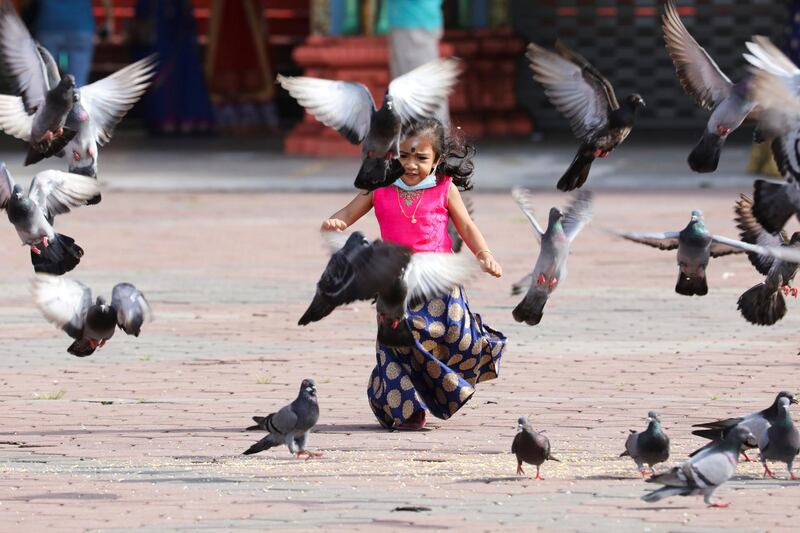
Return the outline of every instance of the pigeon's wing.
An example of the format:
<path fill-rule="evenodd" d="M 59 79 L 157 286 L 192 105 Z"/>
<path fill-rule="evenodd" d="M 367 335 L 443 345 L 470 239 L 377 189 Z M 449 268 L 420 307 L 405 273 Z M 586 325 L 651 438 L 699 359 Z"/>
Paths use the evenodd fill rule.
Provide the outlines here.
<path fill-rule="evenodd" d="M 573 241 L 582 228 L 591 220 L 592 194 L 589 190 L 580 189 L 575 196 L 572 203 L 566 210 L 562 222 L 562 226 L 565 233 L 570 242 Z"/>
<path fill-rule="evenodd" d="M 29 196 L 39 207 L 50 221 L 56 215 L 67 213 L 72 208 L 84 205 L 100 192 L 98 181 L 93 178 L 77 174 L 56 170 L 45 170 L 37 174 L 32 180 L 29 192 Z"/>
<path fill-rule="evenodd" d="M 269 417 L 269 419 L 267 427 L 270 432 L 285 435 L 295 429 L 297 424 L 297 415 L 293 410 L 291 404 L 283 407 L 275 413 Z"/>
<path fill-rule="evenodd" d="M 27 142 L 30 141 L 31 132 L 33 124 L 33 115 L 28 113 L 21 97 L 6 95 L 0 95 L 0 130 L 12 136 Z"/>
<path fill-rule="evenodd" d="M 609 105 L 612 110 L 619 109 L 619 104 L 614 89 L 608 79 L 604 77 L 600 71 L 581 55 L 570 49 L 560 41 L 555 41 L 555 47 L 557 51 L 562 57 L 579 66 L 583 69 L 584 75 L 591 84 L 602 90 Z"/>
<path fill-rule="evenodd" d="M 593 132 L 608 125 L 608 111 L 611 104 L 605 85 L 598 84 L 595 78 L 584 76 L 584 69 L 572 62 L 531 42 L 528 47 L 527 56 L 534 74 L 534 79 L 543 85 L 548 99 L 569 122 L 573 133 L 578 139 L 584 139 Z"/>
<path fill-rule="evenodd" d="M 772 140 L 771 147 L 771 152 L 778 168 L 782 176 L 796 180 L 800 180 L 800 128 L 796 127 L 788 132 Z"/>
<path fill-rule="evenodd" d="M 157 63 L 155 55 L 150 55 L 117 71 L 102 79 L 79 88 L 80 101 L 82 106 L 90 116 L 93 133 L 96 142 L 102 146 L 110 140 L 114 129 L 119 122 L 140 98 L 150 84 L 156 71 Z"/>
<path fill-rule="evenodd" d="M 755 36 L 746 45 L 750 52 L 743 55 L 751 65 L 749 70 L 751 75 L 748 85 L 750 95 L 762 108 L 759 124 L 763 131 L 769 132 L 773 135 L 787 133 L 796 129 L 800 118 L 800 71 L 789 58 L 768 39 L 761 36 Z"/>
<path fill-rule="evenodd" d="M 780 246 L 764 246 L 751 244 L 717 235 L 712 235 L 713 240 L 710 252 L 712 257 L 716 257 L 729 254 L 747 252 L 765 255 L 785 261 L 795 263 L 800 263 L 800 252 L 792 247 Z"/>
<path fill-rule="evenodd" d="M 479 264 L 471 254 L 460 254 L 425 252 L 413 254 L 405 273 L 405 278 L 408 288 L 407 302 L 419 299 L 428 299 L 450 293 L 453 287 L 460 285 L 467 281 L 479 271 Z"/>
<path fill-rule="evenodd" d="M 735 471 L 735 459 L 732 461 L 727 454 L 722 452 L 711 449 L 701 454 L 696 455 L 683 465 L 685 473 L 691 486 L 695 486 L 700 489 L 718 486 L 728 481 Z"/>
<path fill-rule="evenodd" d="M 13 9 L 4 4 L 0 9 L 0 52 L 3 64 L 7 72 L 13 78 L 15 92 L 21 95 L 24 100 L 24 108 L 33 111 L 44 101 L 46 94 L 50 87 L 48 68 L 36 42 L 31 36 L 22 21 Z M 53 60 L 51 55 L 48 60 Z"/>
<path fill-rule="evenodd" d="M 662 17 L 662 26 L 666 47 L 674 65 L 679 80 L 684 90 L 701 107 L 708 110 L 712 109 L 730 94 L 732 87 L 732 82 L 721 70 L 705 50 L 694 39 L 683 24 L 672 1 L 668 0 L 665 11 Z"/>
<path fill-rule="evenodd" d="M 45 47 L 38 43 L 36 44 L 37 50 L 40 55 L 45 72 L 45 74 L 49 88 L 55 87 L 61 81 L 61 75 L 56 62 L 51 54 Z"/>
<path fill-rule="evenodd" d="M 350 260 L 354 271 L 354 285 L 350 288 L 349 295 L 353 300 L 359 300 L 370 299 L 382 289 L 400 277 L 411 259 L 412 253 L 410 248 L 395 244 L 376 240 L 369 247 L 365 247 Z"/>
<path fill-rule="evenodd" d="M 32 291 L 34 302 L 47 320 L 55 324 L 73 338 L 80 339 L 82 335 L 86 314 L 92 303 L 91 289 L 79 282 L 62 277 L 46 275 L 37 275 L 32 282 Z"/>
<path fill-rule="evenodd" d="M 5 209 L 11 197 L 15 183 L 4 162 L 0 162 L 0 209 Z"/>
<path fill-rule="evenodd" d="M 745 419 L 742 417 L 735 417 L 733 418 L 723 419 L 709 422 L 705 422 L 694 424 L 693 423 L 692 427 L 699 427 L 713 429 L 727 429 L 735 426 L 743 421 Z"/>
<path fill-rule="evenodd" d="M 277 81 L 301 105 L 320 122 L 338 131 L 349 141 L 354 144 L 360 144 L 366 137 L 370 128 L 372 114 L 375 109 L 375 104 L 370 92 L 363 84 L 343 81 L 336 81 L 310 77 L 286 77 L 278 74 Z"/>
<path fill-rule="evenodd" d="M 753 202 L 748 196 L 740 193 L 740 198 L 737 202 L 734 209 L 737 215 L 735 221 L 740 232 L 741 241 L 751 244 L 757 244 L 763 246 L 780 246 L 787 241 L 786 237 L 783 232 L 773 233 L 767 232 L 756 219 L 752 212 Z M 767 275 L 774 262 L 773 257 L 752 253 L 748 253 L 748 258 L 760 274 Z"/>
<path fill-rule="evenodd" d="M 628 240 L 663 250 L 670 250 L 677 249 L 679 244 L 679 232 L 623 232 L 613 231 L 617 235 Z"/>
<path fill-rule="evenodd" d="M 117 316 L 117 324 L 126 334 L 138 337 L 142 326 L 144 322 L 152 320 L 152 311 L 143 293 L 133 285 L 128 283 L 119 283 L 113 288 L 112 293 L 111 306 L 115 309 Z"/>
<path fill-rule="evenodd" d="M 400 76 L 391 81 L 387 90 L 392 99 L 394 109 L 404 125 L 433 116 L 436 111 L 445 103 L 456 82 L 461 69 L 459 60 L 451 57 L 437 59 L 424 64 L 407 73 Z"/>
<path fill-rule="evenodd" d="M 533 210 L 530 191 L 522 188 L 514 188 L 512 191 L 512 195 L 517 204 L 525 216 L 529 221 L 533 227 L 536 238 L 540 242 L 545 232 L 533 215 Z"/>

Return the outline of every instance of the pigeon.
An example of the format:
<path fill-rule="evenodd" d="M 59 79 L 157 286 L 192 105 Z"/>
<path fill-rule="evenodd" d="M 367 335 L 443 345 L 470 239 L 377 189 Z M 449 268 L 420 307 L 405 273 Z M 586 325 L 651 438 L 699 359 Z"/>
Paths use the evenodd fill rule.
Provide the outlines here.
<path fill-rule="evenodd" d="M 57 153 L 74 137 L 76 131 L 65 128 L 66 119 L 72 108 L 75 91 L 75 78 L 70 75 L 61 76 L 55 61 L 48 51 L 31 38 L 24 24 L 12 7 L 4 3 L 0 8 L 0 56 L 6 69 L 14 79 L 15 88 L 23 96 L 0 95 L 0 129 L 11 135 L 27 142 L 29 146 L 25 165 L 30 164 L 39 158 Z"/>
<path fill-rule="evenodd" d="M 521 475 L 525 474 L 522 462 L 535 465 L 537 469 L 536 475 L 534 479 L 540 480 L 544 480 L 540 473 L 540 467 L 547 460 L 560 462 L 560 460 L 551 455 L 551 451 L 549 439 L 544 435 L 533 430 L 526 416 L 518 418 L 518 427 L 520 430 L 515 436 L 512 445 L 511 452 L 516 455 L 517 461 L 517 474 Z"/>
<path fill-rule="evenodd" d="M 142 292 L 130 283 L 119 283 L 113 287 L 110 305 L 101 295 L 92 304 L 92 292 L 90 288 L 77 281 L 51 276 L 40 275 L 33 280 L 32 291 L 35 303 L 47 320 L 55 324 L 76 341 L 66 350 L 72 355 L 83 357 L 93 354 L 96 349 L 101 348 L 112 338 L 117 326 L 127 334 L 139 337 L 143 323 L 152 319 L 151 309 Z"/>
<path fill-rule="evenodd" d="M 300 320 L 299 326 L 325 318 L 336 306 L 356 300 L 376 299 L 378 330 L 378 341 L 385 345 L 404 347 L 415 343 L 406 319 L 406 309 L 416 302 L 447 294 L 455 287 L 470 279 L 479 269 L 478 264 L 470 254 L 422 252 L 412 254 L 407 247 L 377 240 L 370 244 L 360 232 L 349 234 L 329 231 L 322 233 L 334 253 L 317 286 L 317 292 L 309 308 Z"/>
<path fill-rule="evenodd" d="M 799 403 L 792 393 L 785 391 L 780 391 L 770 407 L 743 417 L 732 418 L 696 424 L 692 426 L 702 428 L 691 433 L 713 441 L 692 452 L 689 456 L 695 456 L 715 445 L 729 434 L 733 428 L 744 427 L 755 435 L 761 435 L 767 427 L 775 423 L 780 416 L 779 406 L 782 398 L 787 398 L 791 404 Z M 746 462 L 753 462 L 743 450 L 742 454 Z"/>
<path fill-rule="evenodd" d="M 354 82 L 329 80 L 310 77 L 289 77 L 278 75 L 277 82 L 310 113 L 322 123 L 337 130 L 352 144 L 362 144 L 363 161 L 354 183 L 355 188 L 371 191 L 391 184 L 406 172 L 399 160 L 399 146 L 402 128 L 414 121 L 430 117 L 445 103 L 461 69 L 459 59 L 448 58 L 431 61 L 391 81 L 386 91 L 381 108 L 377 109 L 371 94 L 365 85 Z"/>
<path fill-rule="evenodd" d="M 566 278 L 567 274 L 566 264 L 572 242 L 583 227 L 591 218 L 591 208 L 592 194 L 586 190 L 577 192 L 571 206 L 564 211 L 555 207 L 550 209 L 547 231 L 543 231 L 532 213 L 530 193 L 523 189 L 513 189 L 512 195 L 520 208 L 533 226 L 534 232 L 540 244 L 540 252 L 533 271 L 512 287 L 512 294 L 518 294 L 527 289 L 526 295 L 513 311 L 513 317 L 518 322 L 524 322 L 529 325 L 536 325 L 541 321 L 544 307 L 549 297 Z"/>
<path fill-rule="evenodd" d="M 651 475 L 655 476 L 654 465 L 669 460 L 670 439 L 663 430 L 660 419 L 656 412 L 650 411 L 646 419 L 648 423 L 647 429 L 641 433 L 631 429 L 625 444 L 625 450 L 619 457 L 630 456 L 634 461 L 643 478 L 646 476 L 644 463 L 650 467 Z"/>
<path fill-rule="evenodd" d="M 753 213 L 758 223 L 762 225 L 765 230 L 771 233 L 780 232 L 791 217 L 796 216 L 800 221 L 800 174 L 793 174 L 787 176 L 786 181 L 758 179 L 754 181 Z M 782 140 L 776 139 L 777 143 L 782 143 Z M 773 142 L 773 148 L 777 144 Z"/>
<path fill-rule="evenodd" d="M 764 281 L 750 288 L 741 295 L 737 304 L 744 318 L 755 325 L 773 325 L 784 316 L 787 310 L 784 295 L 791 294 L 796 298 L 799 290 L 789 286 L 796 273 L 799 264 L 748 252 L 747 256 L 758 272 L 766 276 Z M 752 200 L 743 193 L 735 206 L 737 226 L 740 230 L 740 237 L 743 242 L 768 246 L 787 246 L 800 250 L 800 232 L 795 232 L 789 240 L 783 232 L 773 233 L 766 232 L 754 217 Z"/>
<path fill-rule="evenodd" d="M 99 194 L 99 187 L 96 180 L 80 175 L 54 170 L 42 171 L 34 177 L 26 194 L 21 186 L 16 184 L 4 163 L 0 163 L 0 209 L 5 209 L 9 220 L 14 226 L 23 244 L 30 246 L 32 263 L 36 272 L 60 275 L 72 270 L 79 262 L 84 252 L 71 237 L 55 232 L 53 227 L 54 217 L 59 214 L 68 213 L 72 208 L 88 204 L 92 198 Z"/>
<path fill-rule="evenodd" d="M 714 172 L 717 168 L 721 151 L 728 136 L 748 118 L 752 118 L 758 112 L 757 103 L 748 97 L 748 86 L 749 78 L 745 78 L 734 84 L 720 69 L 704 48 L 699 45 L 683 24 L 672 0 L 668 0 L 665 5 L 665 12 L 662 16 L 662 27 L 667 51 L 673 63 L 679 80 L 685 92 L 703 109 L 711 111 L 711 115 L 701 138 L 688 157 L 688 164 L 693 171 L 701 173 Z"/>
<path fill-rule="evenodd" d="M 767 460 L 773 460 L 786 463 L 790 479 L 795 480 L 799 479 L 792 470 L 794 460 L 800 451 L 800 433 L 792 420 L 789 410 L 790 400 L 783 396 L 779 400 L 778 409 L 779 413 L 772 424 L 761 435 L 758 442 L 760 457 L 765 470 L 763 475 L 775 478 L 775 474 L 768 467 Z"/>
<path fill-rule="evenodd" d="M 257 424 L 246 429 L 251 430 L 264 429 L 269 433 L 262 439 L 243 452 L 244 456 L 260 452 L 285 443 L 291 454 L 297 457 L 305 456 L 309 458 L 322 456 L 320 454 L 311 452 L 305 449 L 308 434 L 318 422 L 319 416 L 319 409 L 316 386 L 313 379 L 303 379 L 298 396 L 292 403 L 265 417 L 252 417 Z"/>
<path fill-rule="evenodd" d="M 559 42 L 555 42 L 558 54 L 549 51 L 533 43 L 529 44 L 527 54 L 534 79 L 543 85 L 548 99 L 569 122 L 573 135 L 581 141 L 575 159 L 556 185 L 559 190 L 568 191 L 581 187 L 586 181 L 593 161 L 598 157 L 605 157 L 628 137 L 631 131 L 636 117 L 646 104 L 639 94 L 628 95 L 620 105 L 609 81 L 588 61 Z"/>
<path fill-rule="evenodd" d="M 730 504 L 712 500 L 715 491 L 735 474 L 738 461 L 738 455 L 744 446 L 753 447 L 757 445 L 757 438 L 746 427 L 737 427 L 726 435 L 724 439 L 715 443 L 707 449 L 680 465 L 667 472 L 653 476 L 646 481 L 650 483 L 657 483 L 665 486 L 644 495 L 641 499 L 647 502 L 656 502 L 668 497 L 679 495 L 684 496 L 702 494 L 705 502 L 709 507 L 727 508 Z"/>

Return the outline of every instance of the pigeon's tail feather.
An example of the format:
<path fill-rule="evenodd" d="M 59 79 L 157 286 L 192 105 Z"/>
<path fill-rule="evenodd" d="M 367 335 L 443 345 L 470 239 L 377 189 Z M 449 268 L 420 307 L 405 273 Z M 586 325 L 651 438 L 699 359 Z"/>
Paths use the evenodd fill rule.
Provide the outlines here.
<path fill-rule="evenodd" d="M 243 455 L 248 455 L 258 453 L 267 450 L 280 444 L 280 443 L 275 441 L 272 437 L 272 435 L 268 435 L 262 439 L 243 452 Z"/>
<path fill-rule="evenodd" d="M 689 454 L 689 457 L 693 457 L 698 454 L 704 451 L 712 446 L 716 445 L 718 441 L 714 440 L 710 437 L 706 437 L 704 436 L 704 438 L 709 438 L 711 441 L 705 445 L 695 450 Z M 692 433 L 697 434 L 697 431 Z"/>
<path fill-rule="evenodd" d="M 96 345 L 93 346 L 90 340 L 86 339 L 81 339 L 76 341 L 66 350 L 71 354 L 78 357 L 85 357 L 93 354 L 96 349 Z"/>
<path fill-rule="evenodd" d="M 548 297 L 547 293 L 537 291 L 532 293 L 529 292 L 519 304 L 515 308 L 512 313 L 514 318 L 517 322 L 524 322 L 529 325 L 537 325 L 541 320 L 543 316 L 543 310 L 547 301 Z"/>
<path fill-rule="evenodd" d="M 554 456 L 551 455 L 547 457 L 547 460 L 557 462 L 561 462 L 560 459 L 559 459 Z"/>
<path fill-rule="evenodd" d="M 722 148 L 725 142 L 724 138 L 718 135 L 705 131 L 700 140 L 688 156 L 688 164 L 693 171 L 700 173 L 705 173 L 714 172 L 717 168 Z"/>
<path fill-rule="evenodd" d="M 55 275 L 62 275 L 72 270 L 79 264 L 80 260 L 84 253 L 83 249 L 75 243 L 74 239 L 62 234 L 56 234 L 53 238 L 49 240 L 48 246 L 38 245 L 37 246 L 41 253 L 37 255 L 31 250 L 31 259 L 34 269 L 37 273 L 45 273 Z"/>
<path fill-rule="evenodd" d="M 564 174 L 557 183 L 557 188 L 562 191 L 570 191 L 579 188 L 586 182 L 594 157 L 590 155 L 586 156 L 584 147 L 580 147 L 571 164 Z"/>
<path fill-rule="evenodd" d="M 253 416 L 252 419 L 256 424 L 252 426 L 247 427 L 245 431 L 255 431 L 259 430 L 266 431 L 268 426 L 266 425 L 268 417 Z"/>
<path fill-rule="evenodd" d="M 687 495 L 690 491 L 690 489 L 683 487 L 664 487 L 646 494 L 640 498 L 646 502 L 656 502 L 668 497 L 679 495 Z"/>
<path fill-rule="evenodd" d="M 30 146 L 29 146 L 24 166 L 28 166 L 36 163 L 42 160 L 59 154 L 74 137 L 78 131 L 66 128 L 63 128 L 63 134 L 55 138 L 44 146 L 44 150 L 40 151 Z"/>
<path fill-rule="evenodd" d="M 795 214 L 795 209 L 791 202 L 787 192 L 787 184 L 772 182 L 758 179 L 754 183 L 753 214 L 758 222 L 769 232 L 773 233 L 781 230 L 789 219 Z"/>
<path fill-rule="evenodd" d="M 775 290 L 764 283 L 759 283 L 746 291 L 741 295 L 738 301 L 738 308 L 745 319 L 754 324 L 759 325 L 772 325 L 785 316 L 787 310 L 784 296 L 780 290 Z"/>
<path fill-rule="evenodd" d="M 398 158 L 387 159 L 380 157 L 377 158 L 367 157 L 363 161 L 356 178 L 354 182 L 354 186 L 359 189 L 370 191 L 389 185 L 399 178 L 403 176 L 405 172 L 404 167 Z"/>
<path fill-rule="evenodd" d="M 378 325 L 378 333 L 377 337 L 379 342 L 388 346 L 399 347 L 407 347 L 413 345 L 415 341 L 406 319 L 402 319 L 393 326 L 393 321 L 386 319 Z"/>
<path fill-rule="evenodd" d="M 705 276 L 696 276 L 690 277 L 686 276 L 682 273 L 680 273 L 676 285 L 675 290 L 678 294 L 690 296 L 695 295 L 701 296 L 707 294 L 708 290 L 707 282 Z"/>
<path fill-rule="evenodd" d="M 621 457 L 625 457 L 630 455 L 628 451 L 627 450 L 623 452 L 618 456 Z"/>
<path fill-rule="evenodd" d="M 335 308 L 333 304 L 322 297 L 318 294 L 316 294 L 308 308 L 298 322 L 298 325 L 304 326 L 312 322 L 318 321 L 330 314 Z"/>

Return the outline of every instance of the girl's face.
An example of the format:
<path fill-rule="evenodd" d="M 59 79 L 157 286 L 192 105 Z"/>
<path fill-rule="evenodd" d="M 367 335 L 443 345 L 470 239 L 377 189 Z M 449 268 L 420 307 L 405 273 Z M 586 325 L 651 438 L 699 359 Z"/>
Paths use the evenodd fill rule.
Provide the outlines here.
<path fill-rule="evenodd" d="M 399 159 L 405 170 L 405 174 L 402 177 L 403 182 L 410 186 L 416 185 L 429 175 L 435 166 L 437 157 L 432 146 L 431 139 L 426 136 L 415 136 L 405 138 L 400 144 L 400 150 Z"/>

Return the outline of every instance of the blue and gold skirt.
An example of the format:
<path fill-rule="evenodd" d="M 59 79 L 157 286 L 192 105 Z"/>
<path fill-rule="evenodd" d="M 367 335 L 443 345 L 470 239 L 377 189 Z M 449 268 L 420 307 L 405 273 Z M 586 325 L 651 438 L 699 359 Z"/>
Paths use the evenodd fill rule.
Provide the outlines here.
<path fill-rule="evenodd" d="M 368 399 L 373 412 L 382 426 L 389 428 L 399 425 L 421 410 L 427 410 L 437 418 L 448 419 L 472 397 L 476 383 L 496 378 L 499 372 L 500 360 L 506 344 L 505 336 L 482 323 L 480 315 L 471 313 L 463 288 L 455 287 L 448 297 L 430 299 L 408 309 L 407 320 L 415 340 L 414 346 L 400 348 L 377 344 L 377 365 L 372 372 L 368 388 Z"/>

